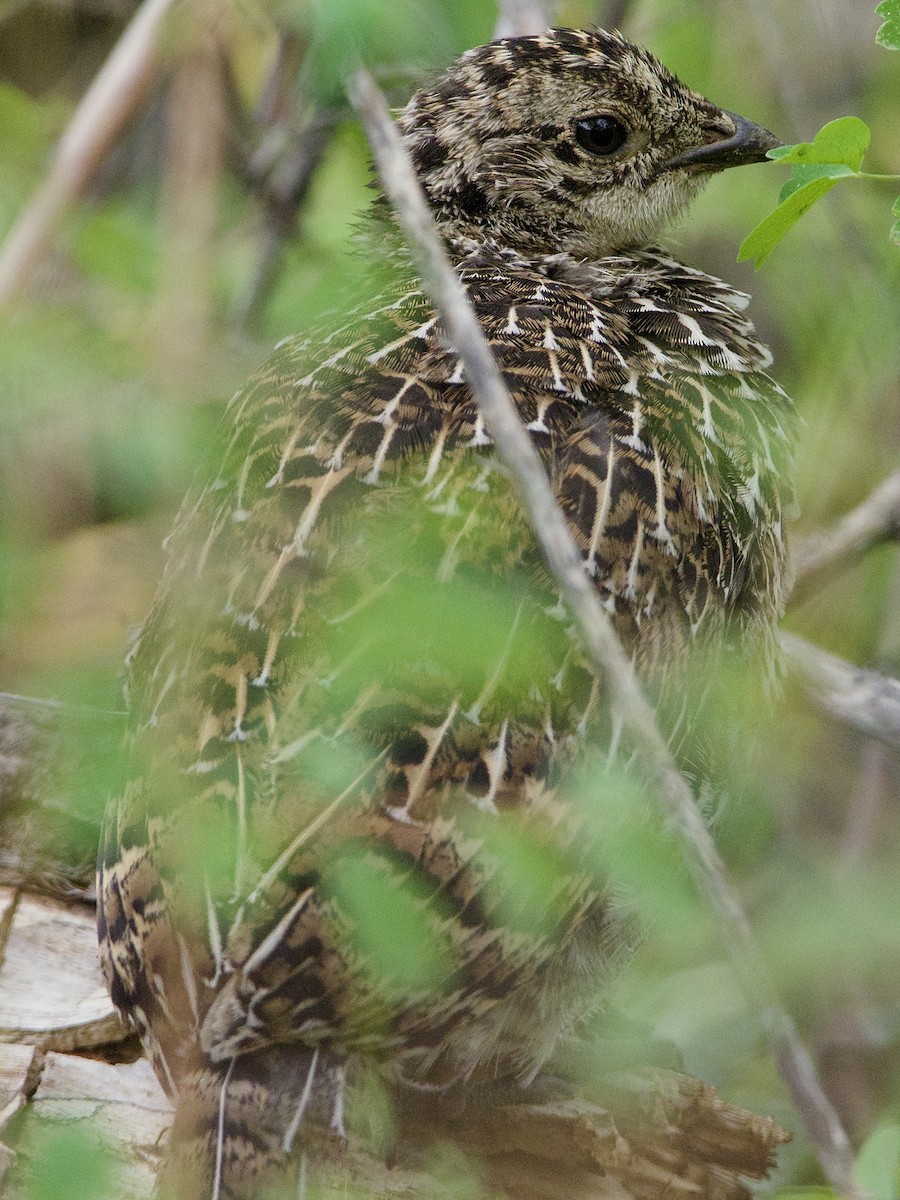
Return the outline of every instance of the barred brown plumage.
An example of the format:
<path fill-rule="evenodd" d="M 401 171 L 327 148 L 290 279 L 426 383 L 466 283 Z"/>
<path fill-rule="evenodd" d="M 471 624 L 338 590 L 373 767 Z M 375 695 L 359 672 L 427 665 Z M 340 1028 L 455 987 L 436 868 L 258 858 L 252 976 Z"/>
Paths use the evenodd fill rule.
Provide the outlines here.
<path fill-rule="evenodd" d="M 138 1027 L 162 1081 L 179 1103 L 170 1181 L 183 1195 L 250 1196 L 318 1129 L 340 1131 L 344 1075 L 361 1058 L 374 1062 L 390 1086 L 448 1090 L 486 1079 L 529 1084 L 600 995 L 604 976 L 629 947 L 628 921 L 592 863 L 590 820 L 565 787 L 565 770 L 608 722 L 598 680 L 582 658 L 440 321 L 420 288 L 384 201 L 375 201 L 367 251 L 385 250 L 395 272 L 379 294 L 322 335 L 287 340 L 227 409 L 225 456 L 214 480 L 186 502 L 169 542 L 169 562 L 155 606 L 132 650 L 129 685 L 134 771 L 124 795 L 110 806 L 100 870 L 100 940 L 113 999 Z M 411 99 L 399 122 L 449 250 L 611 617 L 649 686 L 665 697 L 692 647 L 755 646 L 765 659 L 780 602 L 782 485 L 791 403 L 765 372 L 771 360 L 742 314 L 747 298 L 649 244 L 715 169 L 760 159 L 776 139 L 685 88 L 647 53 L 614 34 L 561 30 L 475 49 Z M 402 920 L 415 913 L 424 963 L 390 963 L 369 953 L 357 934 L 369 903 Z M 551 865 L 536 895 L 512 894 L 504 860 L 510 844 Z"/>

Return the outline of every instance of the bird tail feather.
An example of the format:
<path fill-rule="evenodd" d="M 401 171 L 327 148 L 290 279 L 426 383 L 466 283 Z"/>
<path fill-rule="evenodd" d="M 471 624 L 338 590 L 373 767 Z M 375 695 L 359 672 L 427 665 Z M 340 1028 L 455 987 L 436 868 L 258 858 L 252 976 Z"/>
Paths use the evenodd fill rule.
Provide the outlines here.
<path fill-rule="evenodd" d="M 205 1062 L 182 1076 L 170 1144 L 157 1188 L 159 1200 L 257 1200 L 287 1194 L 297 1196 L 297 1183 L 304 1166 L 303 1151 L 311 1141 L 342 1136 L 343 1065 L 337 1055 L 322 1051 L 281 1047 L 235 1057 L 222 1063 Z"/>

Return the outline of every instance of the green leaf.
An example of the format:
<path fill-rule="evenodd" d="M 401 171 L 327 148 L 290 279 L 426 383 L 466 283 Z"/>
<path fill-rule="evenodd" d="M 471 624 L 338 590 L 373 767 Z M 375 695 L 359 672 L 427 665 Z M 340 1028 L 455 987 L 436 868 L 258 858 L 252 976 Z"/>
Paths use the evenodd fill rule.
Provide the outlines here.
<path fill-rule="evenodd" d="M 42 1123 L 35 1135 L 31 1150 L 25 1190 L 27 1200 L 56 1200 L 63 1195 L 69 1200 L 105 1200 L 118 1193 L 115 1183 L 112 1159 L 109 1152 L 83 1124 L 77 1123 Z"/>
<path fill-rule="evenodd" d="M 832 163 L 818 163 L 804 164 L 798 163 L 793 165 L 791 176 L 782 188 L 778 198 L 779 204 L 812 180 L 824 178 L 837 179 L 845 177 L 856 177 L 856 172 L 844 164 Z"/>
<path fill-rule="evenodd" d="M 884 23 L 877 32 L 875 38 L 876 42 L 889 49 L 900 50 L 900 0 L 882 0 L 875 10 L 877 16 L 884 17 Z"/>
<path fill-rule="evenodd" d="M 865 122 L 853 115 L 828 122 L 815 136 L 813 142 L 780 147 L 768 152 L 768 157 L 776 161 L 788 163 L 810 163 L 843 164 L 857 172 L 870 142 L 871 132 Z"/>
<path fill-rule="evenodd" d="M 738 261 L 753 259 L 754 266 L 758 268 L 774 247 L 810 207 L 836 185 L 838 179 L 826 177 L 811 180 L 794 192 L 759 224 L 750 233 L 739 248 Z"/>
<path fill-rule="evenodd" d="M 890 230 L 890 238 L 895 244 L 900 245 L 900 195 L 893 204 L 891 211 L 891 215 L 896 218 Z"/>
<path fill-rule="evenodd" d="M 861 1148 L 854 1167 L 854 1175 L 861 1188 L 868 1192 L 877 1200 L 897 1200 L 900 1195 L 900 1125 L 893 1124 L 884 1126 L 871 1135 Z"/>
<path fill-rule="evenodd" d="M 471 825 L 471 832 L 483 841 L 483 849 L 476 859 L 485 877 L 484 888 L 487 904 L 496 906 L 503 926 L 532 938 L 546 938 L 558 933 L 560 924 L 565 918 L 571 898 L 565 892 L 565 882 L 570 876 L 557 848 L 548 843 L 542 831 L 528 828 L 527 823 L 514 821 L 498 822 L 495 816 L 488 814 L 484 821 L 479 813 Z"/>
<path fill-rule="evenodd" d="M 821 1186 L 810 1186 L 808 1187 L 793 1187 L 778 1190 L 774 1195 L 775 1200 L 838 1200 L 836 1193 L 831 1189 Z"/>
<path fill-rule="evenodd" d="M 456 966 L 454 952 L 432 892 L 414 875 L 400 865 L 362 851 L 346 850 L 336 857 L 324 874 L 322 890 L 339 908 L 346 926 L 346 949 L 353 954 L 369 976 L 381 1002 L 389 1007 L 398 1001 L 406 1003 L 413 995 L 439 992 L 445 988 Z"/>

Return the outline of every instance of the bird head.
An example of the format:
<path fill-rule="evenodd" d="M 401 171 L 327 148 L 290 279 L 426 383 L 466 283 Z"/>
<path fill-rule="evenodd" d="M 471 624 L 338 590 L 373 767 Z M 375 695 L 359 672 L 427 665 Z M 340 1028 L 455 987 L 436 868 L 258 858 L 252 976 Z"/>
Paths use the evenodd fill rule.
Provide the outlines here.
<path fill-rule="evenodd" d="M 519 251 L 595 258 L 652 242 L 693 198 L 711 174 L 726 167 L 759 161 L 780 142 L 768 131 L 717 106 L 679 82 L 654 56 L 615 33 L 558 29 L 537 36 L 504 39 L 465 53 L 434 85 L 418 90 L 400 116 L 400 127 L 439 223 L 449 236 L 492 238 Z"/>

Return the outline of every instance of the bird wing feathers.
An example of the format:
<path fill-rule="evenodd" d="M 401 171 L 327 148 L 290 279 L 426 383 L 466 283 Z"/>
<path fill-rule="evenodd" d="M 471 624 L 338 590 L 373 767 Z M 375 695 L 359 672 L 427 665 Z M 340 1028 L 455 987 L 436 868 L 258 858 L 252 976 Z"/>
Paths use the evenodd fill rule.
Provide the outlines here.
<path fill-rule="evenodd" d="M 615 955 L 616 921 L 609 897 L 575 850 L 580 828 L 557 795 L 554 775 L 585 731 L 603 720 L 597 680 L 582 658 L 440 321 L 417 286 L 401 277 L 373 307 L 314 343 L 289 340 L 230 406 L 223 463 L 212 484 L 185 506 L 169 545 L 169 564 L 159 598 L 131 657 L 135 774 L 108 828 L 101 938 L 114 997 L 156 1044 L 163 1074 L 174 1080 L 199 1028 L 202 1049 L 215 1060 L 290 1039 L 408 1053 L 430 1071 L 442 1052 L 470 1069 L 492 1055 L 533 1056 L 570 1018 L 563 979 L 589 980 Z M 459 270 L 525 425 L 539 450 L 596 585 L 640 666 L 652 672 L 664 647 L 669 665 L 703 622 L 775 602 L 769 585 L 781 562 L 773 448 L 782 441 L 782 393 L 762 375 L 763 356 L 725 286 L 648 251 L 629 275 L 551 258 L 542 271 L 483 246 L 462 259 Z M 435 952 L 432 978 L 393 977 L 354 940 L 363 920 L 346 888 L 348 860 L 386 898 L 407 893 Z M 495 881 L 505 861 L 483 819 L 502 808 L 518 814 L 517 837 L 568 864 L 537 928 L 511 914 Z"/>

